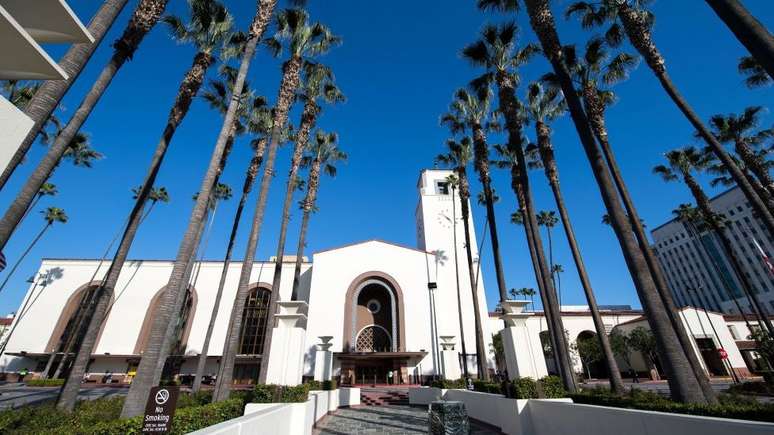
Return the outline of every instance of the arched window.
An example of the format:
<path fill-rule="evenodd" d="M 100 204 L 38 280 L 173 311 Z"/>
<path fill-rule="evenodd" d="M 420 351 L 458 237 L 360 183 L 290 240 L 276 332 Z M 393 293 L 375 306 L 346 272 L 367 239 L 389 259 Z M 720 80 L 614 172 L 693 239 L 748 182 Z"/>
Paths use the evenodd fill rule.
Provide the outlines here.
<path fill-rule="evenodd" d="M 356 342 L 356 352 L 389 352 L 391 349 L 391 338 L 387 331 L 381 327 L 374 324 L 363 329 L 358 335 Z"/>
<path fill-rule="evenodd" d="M 177 321 L 176 328 L 176 340 L 170 356 L 178 355 L 182 355 L 185 349 L 192 324 L 193 316 L 197 303 L 197 291 L 190 286 L 186 292 L 184 301 L 179 316 L 172 316 L 171 321 Z M 150 335 L 159 307 L 162 302 L 162 298 L 166 291 L 166 286 L 156 293 L 150 302 L 135 346 L 134 353 L 140 355 L 144 354 Z"/>
<path fill-rule="evenodd" d="M 244 308 L 242 320 L 242 327 L 240 335 L 239 350 L 238 354 L 245 355 L 259 355 L 263 353 L 264 338 L 266 333 L 269 305 L 271 294 L 271 290 L 261 287 L 256 287 L 249 291 Z"/>
<path fill-rule="evenodd" d="M 62 311 L 46 346 L 46 351 L 57 352 L 63 352 L 65 346 L 74 339 L 74 335 L 80 327 L 85 327 L 84 323 L 87 319 L 83 316 L 88 316 L 88 310 L 93 300 L 96 291 L 100 286 L 93 284 L 83 286 L 74 292 L 68 299 Z M 100 329 L 100 335 L 104 328 L 105 322 L 104 321 Z"/>

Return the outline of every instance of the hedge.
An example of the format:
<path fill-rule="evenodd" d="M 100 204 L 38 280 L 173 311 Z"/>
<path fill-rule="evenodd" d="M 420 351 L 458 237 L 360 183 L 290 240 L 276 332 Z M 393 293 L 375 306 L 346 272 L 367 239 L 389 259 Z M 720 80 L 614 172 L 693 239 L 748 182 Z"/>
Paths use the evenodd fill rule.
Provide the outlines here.
<path fill-rule="evenodd" d="M 729 392 L 735 394 L 744 394 L 765 395 L 774 396 L 774 386 L 766 383 L 758 381 L 759 382 L 743 382 L 738 384 L 734 384 L 729 387 Z"/>
<path fill-rule="evenodd" d="M 65 379 L 34 379 L 25 381 L 26 386 L 33 387 L 46 387 L 61 386 L 65 383 Z"/>
<path fill-rule="evenodd" d="M 299 403 L 308 401 L 309 383 L 296 386 L 282 386 L 270 384 L 259 384 L 254 387 L 252 400 L 253 403 Z"/>
<path fill-rule="evenodd" d="M 575 403 L 644 410 L 735 419 L 774 422 L 774 405 L 759 403 L 752 399 L 746 399 L 731 395 L 720 395 L 720 405 L 690 404 L 675 402 L 665 397 L 655 393 L 634 389 L 624 396 L 615 396 L 607 389 L 592 389 L 569 395 Z"/>
<path fill-rule="evenodd" d="M 445 389 L 465 389 L 466 387 L 465 379 L 447 380 L 449 379 L 438 379 L 431 382 L 431 387 Z"/>

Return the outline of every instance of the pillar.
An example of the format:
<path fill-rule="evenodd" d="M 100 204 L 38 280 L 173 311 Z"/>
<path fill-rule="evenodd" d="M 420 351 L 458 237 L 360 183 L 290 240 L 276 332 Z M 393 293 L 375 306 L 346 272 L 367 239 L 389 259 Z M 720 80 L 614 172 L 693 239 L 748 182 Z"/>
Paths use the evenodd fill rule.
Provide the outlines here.
<path fill-rule="evenodd" d="M 305 345 L 308 304 L 303 301 L 279 301 L 276 306 L 275 323 L 272 332 L 272 337 L 265 381 L 268 384 L 273 384 L 290 386 L 299 385 L 302 379 Z"/>
<path fill-rule="evenodd" d="M 317 350 L 315 356 L 314 375 L 314 379 L 321 382 L 324 381 L 331 380 L 332 374 L 333 353 L 329 350 L 333 344 L 329 341 L 334 337 L 330 336 L 320 336 L 321 343 L 316 345 Z"/>
<path fill-rule="evenodd" d="M 508 300 L 502 302 L 503 312 L 500 318 L 505 321 L 505 327 L 501 332 L 504 353 L 509 379 L 513 380 L 524 377 L 530 377 L 537 380 L 547 375 L 547 370 L 539 338 L 533 339 L 530 335 L 527 326 L 527 319 L 535 314 L 523 311 L 530 302 L 525 300 Z"/>
<path fill-rule="evenodd" d="M 448 380 L 456 380 L 461 378 L 461 373 L 459 355 L 455 348 L 455 342 L 454 340 L 455 336 L 450 335 L 448 336 L 440 336 L 442 349 L 441 354 L 441 367 L 444 378 Z"/>

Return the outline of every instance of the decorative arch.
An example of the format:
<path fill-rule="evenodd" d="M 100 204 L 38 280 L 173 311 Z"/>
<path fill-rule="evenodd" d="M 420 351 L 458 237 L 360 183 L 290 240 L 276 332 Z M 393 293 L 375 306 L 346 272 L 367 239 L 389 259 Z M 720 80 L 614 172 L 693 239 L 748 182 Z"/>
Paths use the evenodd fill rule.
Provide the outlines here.
<path fill-rule="evenodd" d="M 55 352 L 60 350 L 58 348 L 61 344 L 62 338 L 68 339 L 63 335 L 73 333 L 72 329 L 75 327 L 74 323 L 76 315 L 85 302 L 83 297 L 87 295 L 87 290 L 95 290 L 101 285 L 101 281 L 92 281 L 81 286 L 73 292 L 67 300 L 61 312 L 44 350 L 46 352 Z M 98 345 L 107 322 L 105 321 L 101 325 L 95 345 L 94 350 Z M 114 294 L 111 303 L 116 299 Z"/>
<path fill-rule="evenodd" d="M 356 348 L 356 325 L 358 298 L 360 291 L 370 284 L 379 284 L 387 290 L 391 300 L 391 311 L 393 324 L 395 330 L 390 334 L 392 351 L 405 352 L 405 316 L 403 290 L 394 278 L 388 274 L 378 271 L 370 271 L 360 274 L 350 284 L 345 297 L 345 318 L 343 328 L 344 351 L 348 351 Z"/>
<path fill-rule="evenodd" d="M 381 325 L 372 324 L 364 327 L 357 333 L 355 343 L 356 343 L 355 348 L 357 352 L 382 352 L 387 351 L 392 348 L 392 337 L 389 331 Z"/>
<path fill-rule="evenodd" d="M 267 331 L 271 297 L 272 285 L 264 282 L 260 282 L 250 285 L 243 309 L 241 327 L 239 339 L 239 347 L 237 353 L 241 355 L 262 355 Z"/>
<path fill-rule="evenodd" d="M 154 295 L 150 302 L 135 345 L 133 354 L 137 355 L 141 355 L 146 348 L 153 324 L 153 320 L 156 316 L 157 311 L 159 307 L 159 301 L 168 287 L 164 286 Z M 194 316 L 198 302 L 198 295 L 195 288 L 189 286 L 190 295 L 190 299 L 186 302 L 189 306 L 186 322 L 181 335 L 180 342 L 184 348 L 187 343 L 191 329 Z"/>

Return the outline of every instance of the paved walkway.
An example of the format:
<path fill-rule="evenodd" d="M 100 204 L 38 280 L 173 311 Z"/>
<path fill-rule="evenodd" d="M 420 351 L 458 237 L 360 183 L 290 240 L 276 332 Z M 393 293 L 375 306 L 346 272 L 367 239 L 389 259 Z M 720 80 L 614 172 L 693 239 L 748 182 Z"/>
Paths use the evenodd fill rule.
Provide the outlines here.
<path fill-rule="evenodd" d="M 326 418 L 315 433 L 322 435 L 378 434 L 388 434 L 392 435 L 405 434 L 427 434 L 428 428 L 428 412 L 426 407 L 390 406 L 369 406 L 353 408 L 342 408 Z M 471 434 L 481 435 L 490 434 L 499 434 L 499 432 L 471 423 Z"/>

